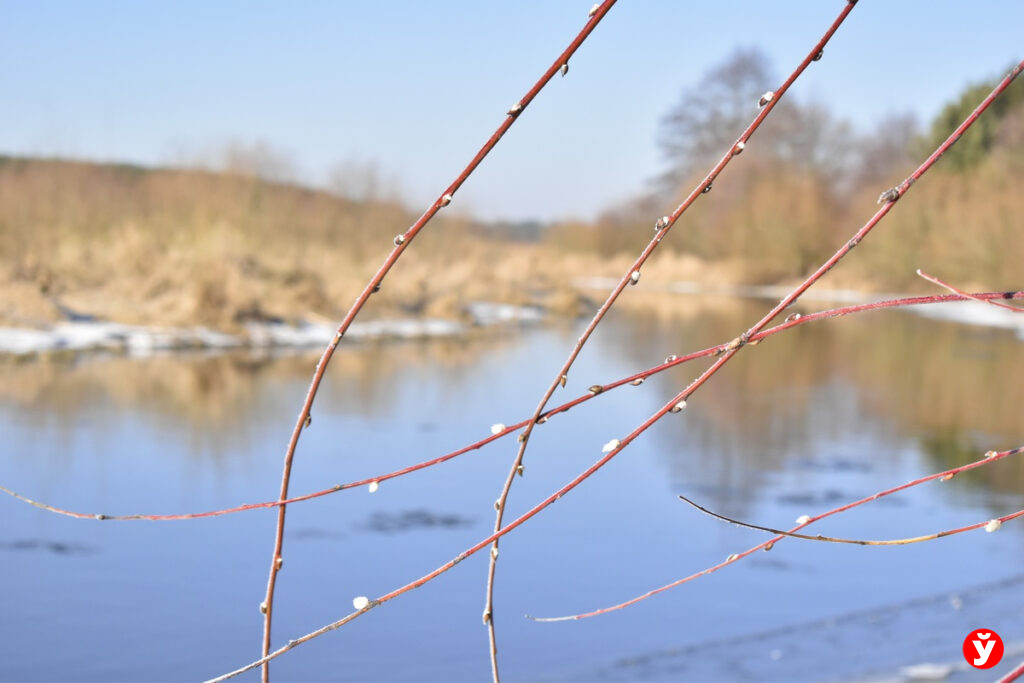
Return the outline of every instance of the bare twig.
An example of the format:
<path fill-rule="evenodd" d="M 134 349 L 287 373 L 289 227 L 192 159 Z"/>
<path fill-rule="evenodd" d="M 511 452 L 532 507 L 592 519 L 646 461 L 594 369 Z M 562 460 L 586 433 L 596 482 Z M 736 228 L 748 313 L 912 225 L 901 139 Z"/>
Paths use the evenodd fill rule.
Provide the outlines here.
<path fill-rule="evenodd" d="M 825 46 L 852 10 L 856 0 L 849 0 L 835 20 L 802 61 L 778 89 L 762 98 L 759 113 L 730 148 L 677 208 L 670 215 L 657 219 L 655 235 L 599 308 L 541 398 L 532 416 L 519 438 L 519 447 L 496 503 L 495 533 L 501 529 L 505 506 L 516 475 L 522 475 L 523 460 L 533 428 L 558 386 L 565 386 L 568 374 L 587 341 L 626 287 L 637 282 L 643 266 L 682 214 L 702 195 L 711 190 L 713 183 L 729 162 L 744 149 L 746 144 L 791 86 L 810 64 L 820 58 Z M 488 629 L 493 680 L 497 683 L 499 679 L 494 612 L 494 587 L 499 542 L 495 538 L 490 558 L 483 620 Z"/>
<path fill-rule="evenodd" d="M 963 291 L 939 279 L 924 272 L 920 269 L 917 269 L 916 274 L 926 280 L 956 294 L 980 303 L 985 303 L 1017 313 L 1024 313 L 1024 309 L 1008 305 L 992 299 L 984 300 Z M 1004 298 L 1012 298 L 1008 296 Z"/>
<path fill-rule="evenodd" d="M 606 444 L 603 456 L 572 480 L 519 517 L 446 563 L 418 579 L 375 600 L 369 602 L 361 609 L 298 640 L 296 644 L 335 629 L 383 603 L 421 586 L 445 572 L 469 556 L 520 526 L 572 490 L 600 469 L 638 437 L 667 414 L 676 412 L 695 391 L 744 346 L 748 344 L 752 335 L 762 330 L 779 312 L 792 303 L 859 243 L 909 189 L 912 184 L 927 172 L 944 152 L 948 150 L 1024 69 L 1022 60 L 984 99 L 978 106 L 936 150 L 902 183 L 883 194 L 884 206 L 840 249 L 750 330 L 727 344 L 720 358 L 696 380 L 622 439 L 613 439 Z M 218 680 L 238 674 L 266 663 L 293 647 L 289 646 L 272 653 Z M 733 556 L 720 566 L 730 563 L 740 556 Z M 714 571 L 717 566 L 704 572 Z"/>
<path fill-rule="evenodd" d="M 617 0 L 605 0 L 589 17 L 583 28 L 525 95 L 508 111 L 502 122 L 464 169 L 406 232 L 395 237 L 394 248 L 357 298 L 339 326 L 332 341 L 325 349 L 318 363 L 305 399 L 294 428 L 285 454 L 279 500 L 287 500 L 293 458 L 302 430 L 310 425 L 311 408 L 328 364 L 343 336 L 372 294 L 378 290 L 384 278 L 411 242 L 438 211 L 449 204 L 456 192 L 498 142 L 545 85 L 558 73 L 612 7 Z M 278 508 L 274 544 L 265 599 L 259 606 L 264 616 L 263 653 L 268 654 L 270 647 L 273 604 L 276 579 L 283 562 L 282 554 L 285 520 L 286 504 L 281 503 Z M 264 683 L 269 680 L 269 668 L 263 665 L 262 678 Z"/>
<path fill-rule="evenodd" d="M 921 536 L 887 540 L 874 540 L 854 539 L 816 535 L 810 535 L 797 533 L 754 524 L 734 519 L 712 511 L 704 507 L 684 496 L 679 495 L 680 499 L 693 507 L 710 516 L 730 524 L 746 528 L 762 531 L 781 536 L 813 541 L 868 546 L 884 546 L 905 545 L 928 541 L 984 527 L 989 531 L 993 531 L 999 528 L 1003 522 L 1016 518 L 1024 514 L 1024 510 L 975 524 Z"/>
<path fill-rule="evenodd" d="M 882 491 L 815 516 L 801 518 L 800 523 L 785 533 L 793 533 L 809 525 L 827 517 L 842 513 L 859 506 L 935 479 L 946 480 L 966 471 L 987 465 L 1017 454 L 1024 453 L 1024 446 L 999 452 L 989 451 L 981 458 L 965 465 L 928 475 Z M 645 593 L 618 604 L 584 613 L 558 617 L 527 617 L 535 621 L 546 622 L 578 620 L 601 615 L 620 610 L 698 578 L 712 573 L 760 550 L 771 550 L 775 543 L 786 537 L 782 531 L 776 536 L 745 551 L 731 555 L 724 561 L 693 574 Z"/>
<path fill-rule="evenodd" d="M 998 680 L 997 683 L 1010 683 L 1024 677 L 1024 660 L 1017 667 Z"/>

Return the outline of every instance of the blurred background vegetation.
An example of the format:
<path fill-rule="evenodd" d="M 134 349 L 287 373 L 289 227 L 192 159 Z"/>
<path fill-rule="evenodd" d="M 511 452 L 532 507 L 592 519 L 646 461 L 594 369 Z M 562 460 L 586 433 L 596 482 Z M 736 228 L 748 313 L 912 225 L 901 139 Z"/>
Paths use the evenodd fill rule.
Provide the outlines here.
<path fill-rule="evenodd" d="M 229 330 L 252 320 L 338 319 L 390 249 L 392 236 L 405 230 L 419 215 L 381 181 L 371 166 L 340 166 L 327 187 L 313 189 L 296 184 L 288 158 L 261 144 L 227 147 L 213 163 L 161 169 L 49 159 L 0 157 L 0 324 L 37 325 L 79 314 L 124 322 L 173 325 L 202 324 Z M 925 126 L 905 115 L 893 115 L 868 134 L 859 133 L 822 103 L 784 98 L 737 162 L 728 168 L 712 190 L 687 213 L 645 273 L 645 282 L 780 283 L 802 276 L 836 249 L 873 211 L 879 193 L 901 181 L 976 105 L 994 82 L 973 85 Z M 459 316 L 466 302 L 477 299 L 540 304 L 566 312 L 583 311 L 587 301 L 572 286 L 573 277 L 620 275 L 652 234 L 654 219 L 675 207 L 748 123 L 765 82 L 777 81 L 760 52 L 740 49 L 686 90 L 662 120 L 660 141 L 667 164 L 645 195 L 611 207 L 589 222 L 494 224 L 446 209 L 416 242 L 415 253 L 391 273 L 369 314 Z M 826 285 L 873 290 L 928 289 L 913 273 L 920 267 L 968 289 L 1020 288 L 1020 263 L 1024 263 L 1024 241 L 1014 239 L 1024 207 L 1015 181 L 1024 169 L 1024 82 L 1017 81 L 845 264 L 829 275 Z"/>

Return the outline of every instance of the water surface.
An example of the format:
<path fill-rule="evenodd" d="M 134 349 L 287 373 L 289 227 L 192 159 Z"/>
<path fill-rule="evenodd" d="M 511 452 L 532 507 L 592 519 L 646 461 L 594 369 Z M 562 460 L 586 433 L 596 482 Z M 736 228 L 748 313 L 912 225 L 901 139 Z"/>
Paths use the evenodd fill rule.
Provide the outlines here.
<path fill-rule="evenodd" d="M 618 613 L 579 622 L 537 624 L 522 617 L 570 614 L 613 604 L 712 565 L 765 539 L 761 533 L 725 525 L 678 502 L 681 493 L 721 513 L 776 527 L 913 478 L 1024 443 L 1022 343 L 1009 332 L 964 327 L 892 311 L 804 326 L 744 351 L 691 400 L 685 412 L 664 419 L 591 479 L 502 541 L 495 616 L 506 680 L 750 680 L 899 679 L 901 667 L 927 662 L 955 665 L 951 678 L 988 680 L 1020 661 L 1024 648 L 1024 552 L 1021 523 L 905 547 L 863 547 L 791 541 Z M 198 511 L 276 498 L 285 446 L 317 356 L 238 354 L 130 358 L 95 355 L 0 363 L 0 484 L 61 507 L 111 514 Z M 185 522 L 101 522 L 63 518 L 3 497 L 0 680 L 159 681 L 204 679 L 232 669 L 259 655 L 265 586 L 276 513 L 270 510 Z M 434 457 L 489 434 L 490 424 L 515 422 L 529 414 L 580 331 L 568 326 L 487 332 L 469 339 L 346 346 L 336 356 L 297 455 L 291 491 L 305 493 Z M 277 645 L 350 613 L 353 596 L 378 596 L 440 565 L 491 532 L 494 502 L 517 446 L 511 437 L 435 468 L 383 483 L 378 491 L 349 490 L 290 508 L 273 634 Z M 487 559 L 482 552 L 431 583 L 275 661 L 274 680 L 483 680 L 490 674 L 482 622 Z M 595 399 L 537 429 L 505 519 L 517 516 L 600 457 L 602 444 L 627 433 L 703 369 L 704 360 Z M 910 537 L 983 520 L 1024 507 L 1024 465 L 1010 459 L 942 483 L 932 482 L 811 527 L 822 534 L 868 538 Z M 695 315 L 616 311 L 585 351 L 558 400 L 681 353 L 730 339 L 759 316 L 763 304 L 735 303 Z M 1006 663 L 978 677 L 958 654 L 965 634 L 978 627 L 998 630 L 1008 645 Z"/>

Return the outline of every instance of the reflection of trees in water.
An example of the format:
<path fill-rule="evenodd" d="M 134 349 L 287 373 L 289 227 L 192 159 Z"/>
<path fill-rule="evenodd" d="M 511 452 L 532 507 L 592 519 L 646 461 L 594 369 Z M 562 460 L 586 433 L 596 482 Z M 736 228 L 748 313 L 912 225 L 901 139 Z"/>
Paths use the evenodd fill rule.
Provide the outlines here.
<path fill-rule="evenodd" d="M 99 430 L 112 427 L 130 414 L 141 414 L 170 429 L 192 431 L 199 450 L 221 451 L 239 443 L 252 425 L 279 423 L 289 430 L 304 397 L 320 353 L 316 351 L 272 354 L 244 351 L 217 354 L 189 353 L 143 358 L 94 354 L 43 357 L 35 360 L 0 362 L 0 401 L 24 412 L 18 419 L 36 428 L 59 433 L 70 429 L 85 416 Z M 375 416 L 391 412 L 391 402 L 406 383 L 426 374 L 434 381 L 440 367 L 447 378 L 441 391 L 457 401 L 458 387 L 473 380 L 474 368 L 481 356 L 510 343 L 509 337 L 483 331 L 461 340 L 446 339 L 354 344 L 338 349 L 313 413 Z"/>
<path fill-rule="evenodd" d="M 815 460 L 817 468 L 837 463 L 826 446 L 881 432 L 916 440 L 936 471 L 972 460 L 990 448 L 1001 449 L 1023 444 L 1024 364 L 1016 362 L 1023 346 L 1008 333 L 935 322 L 898 312 L 877 312 L 856 317 L 813 323 L 793 329 L 745 350 L 697 393 L 684 414 L 665 419 L 653 431 L 674 478 L 681 482 L 733 492 L 733 500 L 741 501 L 770 474 L 798 461 Z M 252 425 L 273 423 L 289 430 L 319 355 L 315 352 L 274 357 L 249 353 L 175 355 L 143 359 L 92 355 L 0 363 L 0 401 L 24 410 L 19 420 L 44 430 L 68 429 L 84 411 L 98 428 L 115 424 L 128 412 L 143 413 L 170 429 L 191 429 L 201 450 L 224 451 L 242 441 Z M 390 415 L 396 398 L 411 387 L 431 385 L 431 395 L 458 405 L 466 387 L 478 383 L 501 362 L 500 354 L 520 341 L 496 328 L 461 339 L 344 345 L 334 357 L 314 414 Z M 765 303 L 722 299 L 697 310 L 683 296 L 661 305 L 616 311 L 596 339 L 595 352 L 626 358 L 631 369 L 648 368 L 672 353 L 680 354 L 731 339 L 760 315 Z M 706 358 L 651 378 L 640 390 L 654 403 L 668 399 L 710 364 Z M 995 490 L 1017 491 L 1024 482 L 1024 462 L 1019 457 L 961 476 Z M 843 457 L 869 466 L 893 453 L 863 452 Z"/>
<path fill-rule="evenodd" d="M 674 476 L 681 482 L 696 483 L 722 491 L 724 500 L 742 501 L 770 471 L 780 470 L 788 461 L 812 459 L 826 466 L 837 451 L 822 446 L 880 433 L 917 440 L 937 471 L 973 460 L 990 448 L 1008 448 L 1024 443 L 1020 406 L 1024 403 L 1024 364 L 1015 361 L 1023 348 L 1009 333 L 935 322 L 901 312 L 882 312 L 800 326 L 745 350 L 697 392 L 683 420 L 669 418 L 656 430 Z M 730 340 L 760 317 L 764 304 L 748 302 L 667 317 L 651 309 L 632 310 L 616 328 L 605 331 L 613 339 L 605 348 L 625 355 L 635 367 L 654 365 L 670 353 L 680 354 Z M 1019 459 L 976 471 L 971 478 L 997 490 L 1019 490 L 1024 480 L 1024 464 Z M 652 379 L 659 402 L 683 388 L 710 363 L 705 359 Z M 893 453 L 863 452 L 851 457 L 867 467 Z M 832 463 L 842 467 L 850 457 Z"/>

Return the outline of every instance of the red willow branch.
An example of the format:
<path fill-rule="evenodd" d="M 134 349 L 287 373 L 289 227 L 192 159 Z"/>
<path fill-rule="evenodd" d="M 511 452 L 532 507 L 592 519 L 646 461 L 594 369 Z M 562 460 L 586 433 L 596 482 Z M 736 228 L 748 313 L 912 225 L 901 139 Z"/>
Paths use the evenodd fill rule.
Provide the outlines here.
<path fill-rule="evenodd" d="M 993 300 L 982 300 L 977 297 L 967 293 L 935 277 L 924 272 L 921 269 L 917 269 L 916 274 L 926 280 L 956 294 L 980 303 L 985 303 L 1017 313 L 1024 313 L 1024 309 L 1019 308 Z"/>
<path fill-rule="evenodd" d="M 507 113 L 506 117 L 465 168 L 407 231 L 395 237 L 395 247 L 358 297 L 340 324 L 332 341 L 325 349 L 317 365 L 308 391 L 294 428 L 285 454 L 279 500 L 286 501 L 294 455 L 302 430 L 311 425 L 311 408 L 328 364 L 343 336 L 372 294 L 378 291 L 384 278 L 412 241 L 440 209 L 448 205 L 457 191 L 508 130 L 522 112 L 550 80 L 568 64 L 569 60 L 614 4 L 617 0 L 605 0 L 593 8 L 583 28 L 533 86 Z M 263 653 L 268 654 L 270 646 L 273 602 L 276 579 L 284 561 L 282 557 L 286 504 L 281 503 L 279 507 L 265 600 L 259 606 L 264 616 Z M 269 679 L 269 668 L 264 666 L 261 674 L 264 683 Z"/>
<path fill-rule="evenodd" d="M 120 515 L 74 511 L 61 508 L 29 498 L 0 484 L 0 491 L 18 500 L 43 510 L 72 518 L 105 521 L 178 521 L 219 516 L 298 503 L 318 498 L 345 490 L 376 484 L 440 464 L 480 448 L 504 437 L 528 424 L 528 419 L 507 426 L 493 434 L 449 453 L 390 472 L 342 484 L 287 499 L 245 504 L 211 511 L 171 514 L 146 514 L 140 513 Z M 1024 291 L 970 293 L 908 297 L 854 305 L 807 314 L 793 314 L 785 322 L 752 335 L 750 343 L 754 344 L 766 338 L 802 324 L 882 309 L 973 300 L 984 302 L 1019 299 L 1024 301 Z M 627 384 L 640 385 L 649 377 L 693 360 L 723 353 L 728 346 L 728 342 L 683 355 L 672 356 L 663 363 L 603 385 L 593 385 L 588 392 L 543 413 L 537 423 L 544 424 L 550 419 L 598 396 Z"/>
<path fill-rule="evenodd" d="M 759 103 L 761 110 L 736 141 L 678 207 L 668 216 L 660 218 L 655 224 L 656 234 L 605 300 L 574 346 L 568 357 L 543 395 L 524 430 L 519 436 L 520 445 L 500 494 L 495 503 L 496 513 L 494 532 L 501 530 L 505 506 L 516 475 L 522 476 L 525 453 L 533 428 L 559 385 L 564 387 L 570 370 L 587 341 L 626 287 L 638 283 L 642 267 L 684 212 L 702 195 L 710 191 L 714 181 L 733 158 L 742 152 L 747 142 L 792 85 L 811 63 L 821 58 L 825 46 L 855 6 L 857 0 L 849 0 L 839 15 L 802 61 L 777 90 L 766 93 Z M 496 566 L 499 549 L 496 537 L 491 550 L 483 621 L 488 627 L 493 678 L 495 683 L 499 680 L 493 600 Z"/>
<path fill-rule="evenodd" d="M 980 459 L 955 468 L 931 474 L 882 491 L 812 517 L 808 516 L 801 517 L 796 526 L 742 552 L 730 555 L 726 560 L 703 570 L 630 599 L 619 604 L 579 614 L 557 617 L 527 617 L 539 622 L 550 622 L 578 620 L 592 617 L 623 609 L 661 593 L 717 571 L 744 558 L 760 550 L 770 551 L 776 542 L 782 540 L 785 536 L 827 517 L 842 513 L 859 506 L 935 479 L 947 481 L 960 473 L 988 465 L 992 463 L 1024 452 L 1024 446 L 999 452 L 989 451 Z M 987 525 L 983 523 L 972 528 Z M 1015 513 L 1012 517 L 1023 513 Z"/>
<path fill-rule="evenodd" d="M 1012 683 L 1023 677 L 1024 677 L 1024 660 L 1018 666 L 997 681 L 997 683 Z"/>
<path fill-rule="evenodd" d="M 885 203 L 866 224 L 829 259 L 749 330 L 727 344 L 720 358 L 691 384 L 621 440 L 613 438 L 604 448 L 605 454 L 582 473 L 514 520 L 443 565 L 414 581 L 374 600 L 360 599 L 356 611 L 300 638 L 258 660 L 214 680 L 224 680 L 266 663 L 302 643 L 338 628 L 384 603 L 425 584 L 526 522 L 591 476 L 665 415 L 678 412 L 685 406 L 685 399 L 691 395 L 741 349 L 782 310 L 790 305 L 858 244 L 922 175 L 928 171 L 943 153 L 948 150 L 1024 69 L 1024 61 L 1020 61 L 1000 82 L 967 118 L 957 128 L 903 183 L 881 194 L 878 203 Z M 528 427 L 535 423 L 536 416 Z"/>
<path fill-rule="evenodd" d="M 999 529 L 1002 523 L 1023 515 L 1024 510 L 970 525 L 919 536 L 885 540 L 873 540 L 832 537 L 819 534 L 815 535 L 802 534 L 750 523 L 735 519 L 712 511 L 685 497 L 680 495 L 681 500 L 700 511 L 712 517 L 729 524 L 786 537 L 812 541 L 843 544 L 852 544 L 866 546 L 884 546 L 905 545 L 929 541 L 944 537 L 961 533 L 984 527 L 989 532 L 993 532 Z"/>

